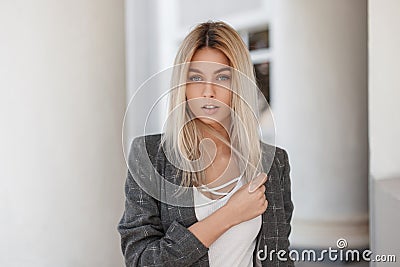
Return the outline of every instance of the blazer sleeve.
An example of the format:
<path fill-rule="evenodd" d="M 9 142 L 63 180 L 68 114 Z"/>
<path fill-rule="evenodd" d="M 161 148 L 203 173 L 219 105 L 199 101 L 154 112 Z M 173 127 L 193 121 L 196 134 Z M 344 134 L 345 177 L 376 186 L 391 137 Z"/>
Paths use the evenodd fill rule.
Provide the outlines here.
<path fill-rule="evenodd" d="M 285 255 L 288 259 L 287 264 L 287 266 L 294 266 L 294 265 L 293 261 L 289 258 L 288 252 L 289 254 L 289 248 L 290 244 L 289 240 L 289 236 L 291 232 L 291 221 L 294 208 L 294 206 L 291 197 L 291 188 L 290 169 L 290 165 L 289 161 L 288 154 L 285 149 L 284 151 L 283 149 L 284 161 L 284 168 L 282 176 L 282 186 L 284 205 L 285 214 L 286 222 L 286 228 L 287 246 L 285 246 L 287 249 L 287 254 Z"/>
<path fill-rule="evenodd" d="M 136 179 L 146 179 L 146 175 L 141 165 L 140 158 L 146 151 L 139 141 L 134 140 L 129 157 L 129 161 L 130 169 L 127 176 L 125 187 L 125 193 L 126 197 L 125 206 L 125 210 L 118 226 L 118 231 L 121 236 L 121 247 L 124 255 L 126 266 L 189 266 L 198 260 L 207 253 L 208 249 L 185 227 L 177 221 L 173 221 L 169 228 L 164 230 L 162 224 L 162 220 L 159 208 L 160 202 L 145 192 L 138 184 Z"/>

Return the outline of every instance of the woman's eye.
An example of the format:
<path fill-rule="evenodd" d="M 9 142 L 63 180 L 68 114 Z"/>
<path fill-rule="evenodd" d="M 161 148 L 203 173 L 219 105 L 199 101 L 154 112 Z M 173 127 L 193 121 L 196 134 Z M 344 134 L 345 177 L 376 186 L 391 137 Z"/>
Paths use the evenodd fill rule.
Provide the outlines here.
<path fill-rule="evenodd" d="M 196 75 L 194 76 L 190 76 L 189 79 L 190 81 L 197 82 L 202 80 L 201 76 Z"/>
<path fill-rule="evenodd" d="M 226 75 L 221 75 L 217 77 L 217 80 L 221 81 L 225 81 L 230 80 L 230 76 Z"/>

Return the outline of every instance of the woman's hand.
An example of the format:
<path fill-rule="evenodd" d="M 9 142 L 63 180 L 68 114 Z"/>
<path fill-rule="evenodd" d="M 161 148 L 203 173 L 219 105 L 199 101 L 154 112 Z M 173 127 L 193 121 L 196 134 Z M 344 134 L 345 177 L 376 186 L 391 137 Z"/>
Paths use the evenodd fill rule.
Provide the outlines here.
<path fill-rule="evenodd" d="M 227 211 L 229 218 L 234 226 L 242 222 L 252 219 L 265 212 L 266 208 L 267 210 L 268 202 L 265 196 L 265 191 L 266 189 L 264 185 L 267 179 L 267 175 L 265 173 L 261 173 L 253 180 L 241 187 L 238 191 L 234 193 L 223 208 Z"/>
<path fill-rule="evenodd" d="M 188 228 L 207 248 L 224 233 L 232 227 L 244 221 L 252 219 L 261 214 L 266 210 L 268 203 L 265 197 L 265 187 L 263 184 L 267 181 L 267 176 L 265 173 L 261 173 L 252 181 L 243 186 L 238 191 L 234 193 L 225 205 L 204 219 L 194 224 Z M 252 186 L 254 190 L 250 190 Z"/>

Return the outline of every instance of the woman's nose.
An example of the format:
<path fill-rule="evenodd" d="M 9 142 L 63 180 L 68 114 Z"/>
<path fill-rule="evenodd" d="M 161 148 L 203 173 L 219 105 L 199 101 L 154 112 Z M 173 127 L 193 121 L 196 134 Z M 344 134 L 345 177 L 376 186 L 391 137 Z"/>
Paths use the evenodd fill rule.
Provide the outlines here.
<path fill-rule="evenodd" d="M 204 85 L 203 93 L 203 97 L 207 97 L 214 98 L 215 96 L 215 92 L 214 85 L 210 82 L 205 82 Z"/>

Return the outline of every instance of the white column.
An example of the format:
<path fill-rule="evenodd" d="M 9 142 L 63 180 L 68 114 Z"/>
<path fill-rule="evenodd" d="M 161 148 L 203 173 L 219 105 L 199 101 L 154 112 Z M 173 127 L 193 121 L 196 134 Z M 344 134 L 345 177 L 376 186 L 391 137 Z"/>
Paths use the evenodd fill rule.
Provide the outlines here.
<path fill-rule="evenodd" d="M 369 24 L 369 129 L 370 153 L 370 187 L 371 231 L 371 247 L 374 254 L 387 255 L 396 255 L 399 262 L 399 251 L 398 241 L 400 237 L 400 233 L 397 229 L 400 224 L 400 166 L 399 162 L 400 154 L 400 125 L 399 121 L 400 111 L 398 103 L 400 98 L 400 80 L 399 69 L 400 55 L 399 51 L 400 41 L 400 1 L 396 0 L 368 0 Z M 387 263 L 376 262 L 370 266 L 391 266 Z"/>
<path fill-rule="evenodd" d="M 125 10 L 126 56 L 126 65 L 127 105 L 131 99 L 137 92 L 138 88 L 150 78 L 161 70 L 160 65 L 164 58 L 160 53 L 161 49 L 159 47 L 163 45 L 163 41 L 160 36 L 159 27 L 160 23 L 159 12 L 159 0 L 133 1 L 129 0 L 125 0 Z M 147 114 L 142 114 L 143 110 L 146 110 L 154 104 L 146 99 L 140 99 L 140 101 L 135 101 L 133 106 L 130 107 L 130 113 L 127 113 L 124 132 L 125 136 L 124 140 L 126 151 L 129 151 L 130 144 L 133 138 L 144 134 L 144 128 Z M 161 116 L 154 116 L 155 120 L 146 120 L 151 133 L 158 133 L 161 128 Z M 161 91 L 155 88 L 147 92 L 150 99 L 161 95 Z"/>
<path fill-rule="evenodd" d="M 368 247 L 368 144 L 367 103 L 367 0 L 346 1 L 342 0 L 301 0 L 297 1 L 279 0 L 275 3 L 272 43 L 274 59 L 272 67 L 272 85 L 271 100 L 277 128 L 277 143 L 288 150 L 291 164 L 292 189 L 295 208 L 291 240 L 293 247 L 320 248 L 334 247 L 338 238 L 346 238 L 350 247 Z"/>
<path fill-rule="evenodd" d="M 121 144 L 121 124 L 125 105 L 124 28 L 124 1 L 66 0 L 55 1 L 47 0 L 33 1 L 0 1 L 0 34 L 2 40 L 0 46 L 0 203 L 0 266 L 16 267 L 21 266 L 44 267 L 97 266 L 102 267 L 123 266 L 119 237 L 116 227 L 123 211 L 123 187 L 126 173 Z"/>

